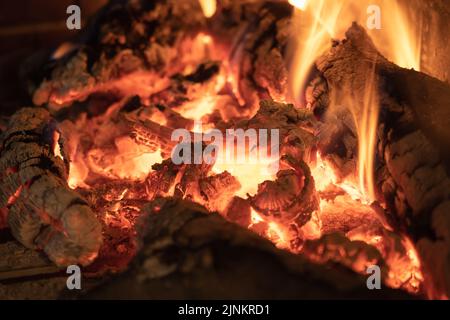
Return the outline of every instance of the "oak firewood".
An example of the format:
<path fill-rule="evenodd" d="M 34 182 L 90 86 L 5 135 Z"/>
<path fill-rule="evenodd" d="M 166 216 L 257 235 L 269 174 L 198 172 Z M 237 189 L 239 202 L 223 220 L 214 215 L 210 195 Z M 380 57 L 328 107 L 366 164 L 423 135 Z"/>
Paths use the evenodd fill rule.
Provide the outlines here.
<path fill-rule="evenodd" d="M 8 224 L 14 237 L 27 247 L 44 250 L 51 260 L 59 265 L 79 264 L 88 265 L 96 256 L 102 241 L 100 225 L 92 211 L 81 196 L 68 187 L 67 182 L 68 164 L 64 157 L 64 149 L 55 124 L 46 110 L 38 108 L 23 108 L 11 117 L 8 128 L 4 131 L 1 137 L 0 164 L 1 181 L 0 186 L 0 205 L 7 216 Z"/>
<path fill-rule="evenodd" d="M 402 69 L 381 56 L 362 27 L 354 24 L 347 32 L 345 41 L 340 42 L 317 61 L 317 67 L 327 84 L 325 89 L 332 105 L 322 118 L 326 125 L 338 114 L 350 114 L 349 107 L 356 107 L 356 119 L 360 117 L 368 88 L 372 85 L 380 108 L 376 139 L 376 179 L 377 197 L 387 208 L 387 220 L 397 232 L 407 234 L 414 242 L 420 256 L 430 296 L 440 298 L 450 295 L 450 203 L 449 151 L 450 147 L 450 87 L 443 82 L 413 70 Z M 349 161 L 348 156 L 357 155 L 357 144 L 347 144 L 347 150 L 332 149 L 328 142 L 321 146 L 323 152 L 341 160 L 336 167 L 339 171 Z M 358 137 L 355 125 L 347 125 L 345 130 L 340 130 L 342 140 Z M 325 132 L 323 141 L 334 141 L 330 137 L 335 131 Z M 349 96 L 354 99 L 353 106 L 349 106 Z"/>

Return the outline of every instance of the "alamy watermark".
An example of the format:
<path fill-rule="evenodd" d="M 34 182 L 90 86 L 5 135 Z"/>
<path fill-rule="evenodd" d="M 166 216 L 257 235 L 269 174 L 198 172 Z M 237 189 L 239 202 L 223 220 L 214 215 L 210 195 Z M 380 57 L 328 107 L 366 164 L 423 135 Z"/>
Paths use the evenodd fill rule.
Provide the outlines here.
<path fill-rule="evenodd" d="M 366 11 L 368 16 L 366 23 L 367 28 L 370 30 L 375 30 L 373 29 L 379 30 L 382 28 L 381 15 L 381 9 L 379 5 L 373 5 L 368 6 Z M 66 21 L 66 25 L 69 30 L 81 30 L 81 8 L 77 5 L 71 5 L 67 7 L 66 12 L 69 15 Z"/>
<path fill-rule="evenodd" d="M 67 7 L 66 12 L 66 13 L 70 15 L 67 19 L 66 21 L 66 25 L 69 30 L 80 30 L 81 28 L 81 10 L 79 6 L 77 5 L 71 5 Z"/>
<path fill-rule="evenodd" d="M 381 30 L 382 26 L 381 14 L 381 10 L 380 6 L 376 5 L 370 5 L 367 7 L 367 11 L 368 17 L 366 23 L 367 28 L 370 30 Z"/>
<path fill-rule="evenodd" d="M 371 275 L 367 278 L 366 284 L 368 289 L 371 290 L 376 290 L 374 289 L 380 290 L 381 288 L 381 271 L 380 267 L 376 265 L 372 265 L 367 268 L 366 273 Z"/>
<path fill-rule="evenodd" d="M 81 270 L 79 266 L 75 265 L 71 265 L 67 267 L 66 272 L 66 273 L 71 275 L 67 277 L 66 285 L 69 290 L 81 290 Z"/>
<path fill-rule="evenodd" d="M 204 163 L 212 165 L 215 164 L 268 164 L 270 172 L 277 173 L 279 166 L 280 138 L 279 129 L 250 129 L 227 129 L 223 132 L 217 129 L 211 129 L 204 132 L 191 132 L 186 129 L 177 129 L 172 132 L 171 140 L 177 143 L 172 151 L 171 158 L 174 164 L 200 164 Z M 202 122 L 195 122 L 195 128 L 202 128 Z"/>

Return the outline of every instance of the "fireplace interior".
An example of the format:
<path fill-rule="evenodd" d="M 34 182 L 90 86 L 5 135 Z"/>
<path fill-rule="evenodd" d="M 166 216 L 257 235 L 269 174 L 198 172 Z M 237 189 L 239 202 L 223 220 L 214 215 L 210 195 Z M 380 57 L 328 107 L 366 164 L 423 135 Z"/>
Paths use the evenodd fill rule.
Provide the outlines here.
<path fill-rule="evenodd" d="M 449 0 L 182 0 L 114 0 L 106 1 L 78 1 L 83 16 L 83 28 L 75 34 L 65 29 L 65 1 L 38 1 L 47 12 L 23 26 L 20 15 L 0 16 L 0 143 L 0 299 L 448 299 L 450 292 L 450 99 Z M 80 266 L 84 282 L 81 290 L 67 290 L 68 266 Z M 381 273 L 381 291 L 368 289 L 368 276 L 375 265 Z M 276 130 L 278 141 L 271 136 L 267 153 L 262 152 L 261 138 L 266 131 Z M 239 141 L 239 132 L 247 133 L 237 146 L 218 139 L 233 131 L 231 142 Z M 236 161 L 237 150 L 242 144 L 246 161 Z M 183 163 L 173 161 L 181 145 Z M 212 161 L 206 161 L 205 151 L 214 149 Z M 174 138 L 175 132 L 184 132 L 183 142 Z M 10 1 L 4 11 L 18 11 Z M 24 1 L 32 9 L 33 1 Z"/>

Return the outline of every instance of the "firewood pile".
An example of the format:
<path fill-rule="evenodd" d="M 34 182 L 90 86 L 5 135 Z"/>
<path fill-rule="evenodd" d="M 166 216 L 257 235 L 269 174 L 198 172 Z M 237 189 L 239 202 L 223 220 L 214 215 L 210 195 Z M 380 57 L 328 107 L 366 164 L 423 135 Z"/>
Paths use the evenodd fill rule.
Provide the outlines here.
<path fill-rule="evenodd" d="M 46 262 L 33 265 L 36 274 L 56 272 L 71 264 L 82 265 L 84 274 L 98 282 L 93 290 L 83 291 L 83 298 L 409 298 L 415 297 L 442 298 L 449 297 L 450 215 L 449 143 L 450 139 L 450 86 L 423 73 L 400 68 L 381 55 L 364 29 L 356 23 L 350 26 L 344 39 L 331 43 L 328 51 L 317 59 L 305 91 L 306 108 L 298 106 L 288 99 L 288 46 L 293 8 L 285 1 L 219 0 L 216 15 L 206 19 L 197 0 L 139 1 L 112 1 L 100 11 L 80 39 L 62 56 L 30 69 L 41 72 L 26 75 L 34 106 L 20 109 L 2 127 L 0 157 L 0 227 L 5 228 L 26 248 L 45 252 Z M 239 167 L 213 163 L 174 164 L 170 156 L 179 143 L 170 139 L 175 129 L 184 129 L 192 139 L 189 148 L 204 151 L 212 141 L 198 140 L 199 123 L 224 134 L 230 129 L 279 129 L 279 169 L 271 174 L 254 165 Z M 354 115 L 359 118 L 369 86 L 380 105 L 375 141 L 375 199 L 366 203 L 351 182 L 358 169 L 358 134 L 347 98 L 351 92 Z M 381 268 L 384 289 L 371 291 L 366 288 L 366 269 L 374 264 Z M 0 278 L 22 278 L 27 272 L 11 273 L 12 264 L 0 267 Z"/>

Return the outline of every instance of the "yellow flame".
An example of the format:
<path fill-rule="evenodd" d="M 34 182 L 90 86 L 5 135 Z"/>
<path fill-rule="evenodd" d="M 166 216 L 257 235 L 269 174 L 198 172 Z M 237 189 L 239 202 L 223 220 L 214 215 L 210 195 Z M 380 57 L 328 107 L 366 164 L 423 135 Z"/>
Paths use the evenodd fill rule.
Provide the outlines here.
<path fill-rule="evenodd" d="M 318 57 L 330 48 L 332 38 L 343 38 L 346 31 L 354 20 L 366 27 L 369 17 L 374 14 L 367 9 L 372 5 L 371 0 L 317 0 L 313 1 L 303 0 L 289 0 L 289 3 L 296 7 L 292 25 L 295 36 L 292 40 L 293 46 L 295 48 L 291 63 L 290 84 L 290 99 L 294 101 L 301 107 L 304 102 L 303 95 L 306 88 L 310 71 Z M 412 68 L 420 70 L 420 39 L 421 26 L 420 21 L 411 21 L 406 12 L 406 8 L 400 6 L 396 0 L 379 0 L 381 28 L 368 31 L 375 44 L 384 56 L 401 67 Z M 350 108 L 353 114 L 358 133 L 359 145 L 358 171 L 360 192 L 363 196 L 363 200 L 369 202 L 375 200 L 374 179 L 374 163 L 379 106 L 374 84 L 374 70 L 366 83 L 364 100 L 362 104 L 351 97 L 348 97 Z"/>
<path fill-rule="evenodd" d="M 205 16 L 205 17 L 209 18 L 212 17 L 215 13 L 217 8 L 217 4 L 216 0 L 199 0 L 202 10 Z"/>
<path fill-rule="evenodd" d="M 289 3 L 298 9 L 303 10 L 305 10 L 307 6 L 308 2 L 308 0 L 289 0 Z"/>
<path fill-rule="evenodd" d="M 246 198 L 248 194 L 253 195 L 257 193 L 258 185 L 267 180 L 274 180 L 277 176 L 272 167 L 273 163 L 277 160 L 269 156 L 248 154 L 245 163 L 239 161 L 235 158 L 230 160 L 225 158 L 225 152 L 223 152 L 220 159 L 214 164 L 213 171 L 216 173 L 220 173 L 226 171 L 233 175 L 240 183 L 241 187 L 236 195 Z"/>
<path fill-rule="evenodd" d="M 249 228 L 259 223 L 267 223 L 267 228 L 265 231 L 265 237 L 270 240 L 279 248 L 285 249 L 289 248 L 289 239 L 288 232 L 279 224 L 273 221 L 264 218 L 257 212 L 251 207 L 251 223 L 249 226 Z"/>
<path fill-rule="evenodd" d="M 317 153 L 317 157 L 316 164 L 311 169 L 315 182 L 315 186 L 318 191 L 324 191 L 331 185 L 337 186 L 341 188 L 349 195 L 352 200 L 359 201 L 364 204 L 370 204 L 371 201 L 368 200 L 366 196 L 362 193 L 361 189 L 357 183 L 350 180 L 339 181 L 339 180 L 330 164 L 326 160 L 322 159 L 320 153 Z M 321 206 L 327 201 L 321 200 Z"/>
<path fill-rule="evenodd" d="M 301 9 L 295 11 L 293 21 L 293 33 L 298 35 L 294 41 L 296 47 L 291 67 L 290 82 L 290 93 L 291 99 L 301 105 L 301 94 L 304 90 L 310 69 L 314 64 L 316 59 L 330 47 L 330 39 L 334 37 L 334 32 L 341 7 L 340 1 L 334 1 L 328 4 L 326 0 L 319 0 L 309 3 L 306 1 L 290 1 L 291 4 L 295 3 L 296 8 Z"/>
<path fill-rule="evenodd" d="M 359 184 L 361 192 L 366 198 L 367 202 L 371 202 L 376 200 L 374 184 L 374 169 L 376 140 L 376 131 L 378 122 L 379 110 L 379 105 L 374 86 L 375 70 L 371 70 L 371 75 L 366 83 L 362 114 L 359 119 L 354 119 L 357 125 L 358 135 L 358 168 Z"/>
<path fill-rule="evenodd" d="M 421 44 L 422 20 L 411 20 L 406 11 L 406 8 L 400 6 L 399 1 L 386 0 L 382 0 L 380 4 L 382 16 L 382 29 L 369 31 L 369 33 L 377 47 L 384 56 L 396 64 L 401 67 L 414 69 L 420 71 Z"/>
<path fill-rule="evenodd" d="M 294 52 L 291 63 L 290 88 L 291 99 L 301 105 L 301 94 L 304 90 L 310 69 L 318 57 L 329 48 L 333 38 L 343 38 L 345 32 L 354 20 L 365 27 L 370 16 L 368 10 L 369 6 L 373 4 L 371 0 L 318 0 L 314 1 L 302 0 L 289 0 L 289 3 L 298 9 L 294 12 L 292 33 L 296 36 L 292 39 Z M 379 4 L 381 16 L 381 28 L 368 31 L 381 53 L 398 65 L 402 67 L 420 70 L 421 30 L 421 21 L 412 21 L 405 12 L 405 8 L 401 7 L 396 0 L 380 0 Z"/>

